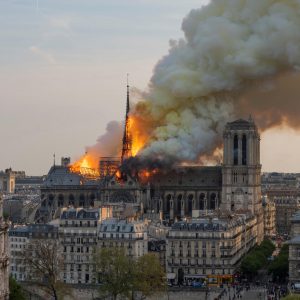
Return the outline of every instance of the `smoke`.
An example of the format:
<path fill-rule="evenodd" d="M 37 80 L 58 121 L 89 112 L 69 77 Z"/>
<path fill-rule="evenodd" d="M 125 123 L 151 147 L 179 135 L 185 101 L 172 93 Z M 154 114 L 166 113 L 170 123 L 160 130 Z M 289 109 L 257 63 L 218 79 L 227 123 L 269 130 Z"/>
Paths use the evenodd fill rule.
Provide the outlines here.
<path fill-rule="evenodd" d="M 96 163 L 98 163 L 100 155 L 101 156 L 120 156 L 120 151 L 121 147 L 122 137 L 124 126 L 121 122 L 113 121 L 112 121 L 107 124 L 106 128 L 106 132 L 98 138 L 96 143 L 92 146 L 86 147 L 86 150 L 89 156 L 94 157 L 95 157 L 97 161 Z"/>
<path fill-rule="evenodd" d="M 142 94 L 143 99 L 137 102 L 131 114 L 139 135 L 143 137 L 143 147 L 138 153 L 138 158 L 128 162 L 128 166 L 163 165 L 169 165 L 175 162 L 206 162 L 216 156 L 216 151 L 222 144 L 222 133 L 226 122 L 239 118 L 247 118 L 251 113 L 260 128 L 264 130 L 277 125 L 284 124 L 297 129 L 300 125 L 300 102 L 295 95 L 300 89 L 300 77 L 298 73 L 300 62 L 300 0 L 212 0 L 209 5 L 191 11 L 183 20 L 182 27 L 184 38 L 170 43 L 169 53 L 156 64 L 147 92 Z M 113 155 L 117 154 L 115 149 L 121 149 L 122 125 L 115 123 L 110 123 L 106 134 L 98 140 L 97 144 L 87 150 Z"/>
<path fill-rule="evenodd" d="M 169 53 L 159 61 L 155 68 L 145 99 L 139 103 L 133 114 L 139 118 L 146 120 L 144 128 L 150 132 L 148 142 L 139 153 L 140 158 L 146 160 L 156 158 L 163 160 L 169 157 L 177 161 L 199 161 L 203 157 L 211 156 L 221 143 L 225 123 L 239 117 L 247 118 L 251 113 L 262 130 L 283 123 L 299 128 L 300 122 L 297 116 L 300 111 L 299 101 L 291 96 L 287 102 L 285 97 L 273 97 L 278 83 L 289 86 L 289 81 L 282 78 L 299 69 L 300 57 L 300 2 L 296 0 L 215 0 L 201 9 L 192 10 L 183 21 L 182 26 L 184 38 L 178 41 L 171 41 Z M 297 84 L 300 80 L 296 75 L 292 80 Z M 140 110 L 141 105 L 144 109 Z"/>

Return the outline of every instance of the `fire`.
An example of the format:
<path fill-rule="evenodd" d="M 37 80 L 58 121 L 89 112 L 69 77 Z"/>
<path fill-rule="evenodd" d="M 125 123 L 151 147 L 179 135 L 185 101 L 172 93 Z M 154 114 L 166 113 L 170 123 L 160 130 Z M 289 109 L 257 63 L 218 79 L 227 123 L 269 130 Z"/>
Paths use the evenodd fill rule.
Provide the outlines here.
<path fill-rule="evenodd" d="M 76 173 L 89 177 L 95 177 L 99 176 L 98 165 L 98 163 L 96 159 L 92 156 L 86 153 L 86 154 L 82 156 L 82 157 L 73 164 L 70 167 L 70 171 L 74 173 Z"/>
<path fill-rule="evenodd" d="M 133 116 L 130 116 L 129 119 L 129 129 L 132 139 L 132 156 L 136 156 L 139 152 L 145 145 L 148 139 L 148 138 L 143 129 L 140 125 L 140 123 L 137 117 Z"/>
<path fill-rule="evenodd" d="M 158 173 L 158 169 L 149 170 L 145 169 L 147 170 L 143 170 L 139 171 L 139 177 L 141 180 L 141 181 L 145 182 L 149 180 L 152 176 Z"/>
<path fill-rule="evenodd" d="M 131 155 L 134 156 L 138 155 L 139 151 L 145 146 L 148 141 L 149 137 L 146 132 L 145 127 L 144 121 L 137 115 L 130 115 L 128 119 L 128 130 L 130 134 L 132 146 L 131 144 Z M 101 175 L 98 170 L 99 166 L 99 157 L 101 156 L 94 153 L 87 153 L 78 160 L 70 166 L 70 171 L 76 173 L 89 177 L 96 177 Z M 147 178 L 151 176 L 151 172 L 146 171 L 149 172 L 142 175 L 143 178 Z M 122 178 L 119 170 L 117 174 L 116 173 L 117 178 Z"/>

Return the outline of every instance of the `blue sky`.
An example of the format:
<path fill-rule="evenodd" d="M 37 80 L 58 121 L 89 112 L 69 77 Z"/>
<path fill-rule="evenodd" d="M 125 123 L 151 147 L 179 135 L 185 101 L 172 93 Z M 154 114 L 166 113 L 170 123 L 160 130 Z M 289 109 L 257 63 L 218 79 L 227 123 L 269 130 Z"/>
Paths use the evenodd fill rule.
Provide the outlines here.
<path fill-rule="evenodd" d="M 74 159 L 84 153 L 85 146 L 94 144 L 98 136 L 104 132 L 107 123 L 111 120 L 122 120 L 125 108 L 126 82 L 126 73 L 130 73 L 130 84 L 142 90 L 146 88 L 156 62 L 164 55 L 168 53 L 169 40 L 182 37 L 181 22 L 191 9 L 200 7 L 209 0 L 105 0 L 0 0 L 0 88 L 1 92 L 0 127 L 1 145 L 0 170 L 11 166 L 14 170 L 24 170 L 29 174 L 45 174 L 51 166 L 54 152 L 59 160 L 61 156 L 70 156 Z M 266 137 L 262 153 L 265 169 L 274 169 L 268 154 L 269 149 L 274 149 L 275 142 L 280 141 L 271 134 Z M 287 140 L 296 139 L 295 133 L 288 131 Z M 290 166 L 286 163 L 278 168 L 285 171 Z M 300 144 L 300 138 L 295 143 Z"/>

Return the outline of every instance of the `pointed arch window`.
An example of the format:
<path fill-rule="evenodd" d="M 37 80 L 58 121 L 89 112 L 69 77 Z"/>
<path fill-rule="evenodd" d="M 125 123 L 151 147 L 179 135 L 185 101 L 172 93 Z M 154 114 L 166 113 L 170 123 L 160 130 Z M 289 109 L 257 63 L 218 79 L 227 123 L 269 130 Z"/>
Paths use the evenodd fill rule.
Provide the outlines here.
<path fill-rule="evenodd" d="M 247 163 L 247 138 L 245 134 L 242 137 L 242 165 L 246 165 Z"/>

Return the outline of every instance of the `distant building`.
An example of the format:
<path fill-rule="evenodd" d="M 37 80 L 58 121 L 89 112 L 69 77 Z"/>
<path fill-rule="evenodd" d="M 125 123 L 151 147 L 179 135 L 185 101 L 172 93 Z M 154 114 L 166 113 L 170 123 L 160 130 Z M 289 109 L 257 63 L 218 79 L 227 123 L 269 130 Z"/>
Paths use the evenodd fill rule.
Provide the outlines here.
<path fill-rule="evenodd" d="M 26 265 L 24 257 L 24 252 L 27 246 L 30 241 L 46 239 L 58 240 L 58 227 L 53 225 L 47 224 L 32 224 L 27 226 L 19 226 L 9 229 L 9 248 L 11 261 L 10 264 L 10 273 L 12 277 L 19 281 L 25 281 L 30 279 L 30 267 Z"/>
<path fill-rule="evenodd" d="M 3 300 L 8 300 L 9 298 L 9 264 L 8 247 L 7 234 L 8 226 L 3 217 L 3 214 L 2 205 L 3 203 L 2 196 L 0 193 L 0 299 Z"/>
<path fill-rule="evenodd" d="M 275 235 L 276 233 L 276 212 L 275 203 L 269 199 L 268 198 L 267 196 L 264 196 L 262 206 L 263 204 L 264 224 L 264 233 L 266 237 L 271 237 Z"/>
<path fill-rule="evenodd" d="M 292 285 L 296 283 L 300 284 L 300 211 L 297 211 L 293 216 L 291 219 L 291 240 L 288 241 L 289 247 L 289 283 Z"/>
<path fill-rule="evenodd" d="M 300 209 L 300 197 L 294 196 L 283 196 L 279 197 L 273 197 L 273 200 L 275 204 L 276 218 L 275 216 L 276 222 L 276 231 L 280 234 L 290 234 L 291 226 L 291 219 L 294 213 Z"/>
<path fill-rule="evenodd" d="M 232 282 L 234 274 L 238 266 L 240 259 L 256 244 L 257 238 L 257 220 L 252 214 L 247 215 L 236 215 L 225 218 L 209 218 L 193 220 L 189 222 L 179 222 L 174 224 L 168 234 L 166 251 L 167 261 L 167 276 L 174 283 L 186 284 L 189 285 L 196 281 L 203 282 L 205 281 L 210 284 L 219 284 L 228 282 Z"/>
<path fill-rule="evenodd" d="M 98 235 L 98 247 L 112 247 L 123 248 L 126 255 L 135 258 L 142 256 L 148 252 L 148 242 L 147 229 L 145 224 L 143 221 L 139 221 L 127 222 L 126 220 L 108 219 L 101 222 Z"/>
<path fill-rule="evenodd" d="M 27 195 L 30 194 L 40 194 L 40 189 L 45 179 L 45 176 L 25 176 L 23 177 L 16 177 L 15 184 L 15 192 L 19 194 L 23 194 L 26 193 Z"/>
<path fill-rule="evenodd" d="M 293 238 L 297 236 L 300 236 L 300 210 L 294 214 L 290 220 L 291 224 L 291 229 L 290 234 L 291 238 Z"/>
<path fill-rule="evenodd" d="M 13 172 L 11 168 L 8 168 L 10 169 L 6 169 L 3 173 L 3 171 L 0 172 L 0 191 L 2 191 L 4 193 L 14 193 L 15 189 L 15 180 L 16 176 L 14 172 Z"/>

